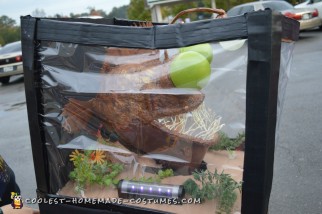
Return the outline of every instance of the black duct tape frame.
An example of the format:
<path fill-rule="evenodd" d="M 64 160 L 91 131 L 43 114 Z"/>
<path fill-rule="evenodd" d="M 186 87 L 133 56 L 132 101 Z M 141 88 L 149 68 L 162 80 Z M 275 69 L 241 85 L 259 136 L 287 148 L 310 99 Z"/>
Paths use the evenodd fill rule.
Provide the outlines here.
<path fill-rule="evenodd" d="M 150 28 L 138 28 L 128 27 L 140 22 L 138 21 L 112 19 L 94 20 L 66 19 L 54 19 L 36 18 L 29 16 L 21 17 L 22 48 L 28 116 L 37 184 L 38 197 L 45 198 L 58 198 L 62 196 L 52 195 L 57 189 L 49 183 L 49 155 L 46 151 L 45 135 L 41 126 L 42 122 L 41 117 L 43 109 L 41 104 L 43 99 L 40 77 L 41 73 L 40 65 L 37 59 L 37 44 L 42 40 L 90 45 L 115 46 L 119 47 L 157 49 L 176 48 L 201 43 L 246 38 L 248 39 L 248 58 L 246 96 L 246 139 L 242 195 L 242 214 L 255 214 L 267 213 L 272 184 L 274 157 L 276 119 L 281 43 L 282 39 L 294 41 L 298 39 L 299 25 L 296 21 L 286 18 L 280 14 L 276 14 L 269 10 L 247 13 L 242 16 L 188 23 L 183 25 L 175 24 L 166 26 L 157 24 Z M 128 206 L 111 204 L 97 205 L 74 205 L 70 203 L 62 204 L 39 204 L 40 211 L 47 214 L 62 213 L 163 213 L 156 210 L 148 210 Z M 67 180 L 67 176 L 56 177 Z"/>

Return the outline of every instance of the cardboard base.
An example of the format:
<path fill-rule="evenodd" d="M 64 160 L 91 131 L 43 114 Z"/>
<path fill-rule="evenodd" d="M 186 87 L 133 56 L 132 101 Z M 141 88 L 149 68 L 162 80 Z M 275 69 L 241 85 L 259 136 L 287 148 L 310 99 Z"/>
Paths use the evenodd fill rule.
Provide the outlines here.
<path fill-rule="evenodd" d="M 233 179 L 238 182 L 242 180 L 243 173 L 244 153 L 243 151 L 235 151 L 235 157 L 231 158 L 226 151 L 209 151 L 205 156 L 204 160 L 207 164 L 207 168 L 213 173 L 217 168 L 218 172 L 224 171 L 225 174 L 230 174 Z M 197 203 L 178 205 L 173 205 L 149 203 L 145 204 L 141 203 L 140 204 L 127 202 L 123 200 L 124 204 L 165 211 L 167 212 L 191 214 L 200 213 L 214 213 L 216 210 L 217 203 L 215 200 L 207 201 L 201 204 Z M 100 198 L 104 198 L 112 200 L 114 198 L 118 198 L 118 193 L 116 188 L 106 188 L 99 185 L 90 185 L 86 187 L 82 196 L 78 195 L 75 191 L 75 184 L 73 181 L 69 181 L 57 194 L 62 195 L 73 197 Z M 163 184 L 168 184 L 181 185 L 188 179 L 193 177 L 190 175 L 178 175 L 161 180 Z M 241 208 L 241 196 L 240 192 L 236 189 L 237 196 L 237 200 L 233 208 L 233 212 L 240 212 Z M 128 178 L 129 172 L 123 172 L 119 177 L 124 179 Z M 185 197 L 187 199 L 192 198 L 186 194 Z M 150 176 L 147 172 L 144 176 Z"/>

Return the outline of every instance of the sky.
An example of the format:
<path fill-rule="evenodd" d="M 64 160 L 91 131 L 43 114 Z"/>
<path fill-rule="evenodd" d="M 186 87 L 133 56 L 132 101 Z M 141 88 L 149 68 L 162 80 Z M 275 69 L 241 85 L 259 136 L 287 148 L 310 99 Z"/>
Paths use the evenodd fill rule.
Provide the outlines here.
<path fill-rule="evenodd" d="M 93 7 L 98 10 L 102 10 L 109 14 L 113 7 L 117 7 L 129 4 L 130 0 L 0 0 L 0 16 L 5 15 L 10 18 L 15 20 L 17 25 L 20 25 L 20 16 L 28 15 L 32 15 L 33 11 L 37 10 L 43 10 L 46 14 L 46 16 L 52 16 L 56 14 L 67 15 L 67 17 L 70 13 L 79 14 L 77 13 L 89 12 L 88 7 Z"/>

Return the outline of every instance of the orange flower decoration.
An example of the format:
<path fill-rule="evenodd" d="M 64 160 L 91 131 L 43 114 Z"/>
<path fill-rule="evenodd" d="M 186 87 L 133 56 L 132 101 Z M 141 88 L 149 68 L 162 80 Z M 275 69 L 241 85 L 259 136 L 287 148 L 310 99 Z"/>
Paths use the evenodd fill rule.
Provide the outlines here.
<path fill-rule="evenodd" d="M 73 162 L 79 157 L 83 158 L 83 154 L 81 153 L 76 149 L 77 150 L 75 150 L 69 155 L 70 159 L 70 161 L 74 161 Z"/>
<path fill-rule="evenodd" d="M 102 164 L 104 162 L 104 158 L 106 157 L 104 153 L 104 151 L 98 150 L 94 151 L 90 154 L 90 159 L 95 163 Z"/>

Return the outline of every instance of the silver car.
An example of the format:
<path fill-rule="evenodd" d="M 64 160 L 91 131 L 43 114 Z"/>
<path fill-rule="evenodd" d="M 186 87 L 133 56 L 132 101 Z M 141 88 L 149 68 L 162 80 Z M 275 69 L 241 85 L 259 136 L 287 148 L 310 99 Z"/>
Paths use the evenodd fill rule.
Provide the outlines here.
<path fill-rule="evenodd" d="M 302 3 L 295 6 L 295 8 L 313 8 L 318 10 L 319 16 L 322 20 L 322 0 L 307 0 Z M 322 29 L 322 24 L 321 22 L 320 29 Z"/>
<path fill-rule="evenodd" d="M 300 30 L 303 30 L 315 28 L 319 27 L 322 23 L 322 19 L 319 17 L 319 13 L 317 9 L 315 8 L 294 8 L 290 3 L 283 1 L 257 1 L 239 5 L 234 7 L 229 10 L 228 10 L 227 14 L 228 16 L 232 16 L 241 15 L 248 12 L 259 10 L 263 10 L 267 8 L 271 9 L 271 10 L 280 12 L 285 16 L 292 18 L 300 22 Z"/>
<path fill-rule="evenodd" d="M 23 73 L 22 56 L 21 47 L 21 43 L 22 42 L 18 41 L 16 42 L 10 43 L 0 48 L 0 81 L 2 84 L 6 84 L 10 81 L 10 76 L 21 74 Z"/>

